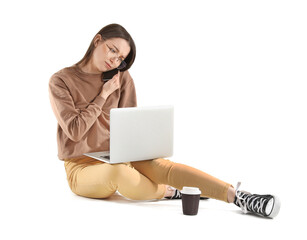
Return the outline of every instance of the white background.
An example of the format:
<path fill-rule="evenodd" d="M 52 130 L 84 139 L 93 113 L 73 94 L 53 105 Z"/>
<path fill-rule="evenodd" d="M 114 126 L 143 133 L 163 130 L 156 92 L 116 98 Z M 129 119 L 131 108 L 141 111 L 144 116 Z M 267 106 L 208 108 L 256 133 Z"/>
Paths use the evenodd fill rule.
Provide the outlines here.
<path fill-rule="evenodd" d="M 249 239 L 306 236 L 301 217 L 306 217 L 306 182 L 305 167 L 307 138 L 306 115 L 307 10 L 305 1 L 261 1 L 120 1 L 89 1 L 12 1 L 0 4 L 1 42 L 0 46 L 1 86 L 1 167 L 0 178 L 1 206 L 1 239 L 101 239 L 105 238 L 170 239 L 180 236 L 215 239 L 248 237 Z M 57 159 L 56 132 L 56 121 L 50 106 L 48 92 L 48 82 L 51 75 L 62 68 L 72 65 L 82 58 L 95 34 L 104 26 L 111 23 L 118 23 L 124 26 L 133 37 L 137 47 L 137 58 L 130 71 L 135 83 L 139 106 L 169 104 L 175 104 L 175 153 L 171 160 L 193 166 L 235 185 L 242 180 L 242 189 L 259 194 L 269 193 L 278 195 L 282 202 L 280 214 L 272 220 L 242 214 L 236 206 L 212 200 L 201 201 L 198 215 L 193 217 L 182 216 L 181 201 L 134 202 L 117 195 L 108 200 L 96 200 L 79 197 L 73 194 L 68 187 L 63 162 Z"/>

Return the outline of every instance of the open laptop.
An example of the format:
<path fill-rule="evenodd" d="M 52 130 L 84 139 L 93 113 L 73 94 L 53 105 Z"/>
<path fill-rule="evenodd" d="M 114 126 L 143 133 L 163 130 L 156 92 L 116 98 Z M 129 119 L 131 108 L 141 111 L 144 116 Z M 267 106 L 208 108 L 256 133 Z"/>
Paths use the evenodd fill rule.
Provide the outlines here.
<path fill-rule="evenodd" d="M 117 108 L 112 108 L 110 111 L 110 151 L 85 153 L 84 155 L 112 164 L 126 162 L 146 160 L 157 158 L 171 157 L 173 154 L 173 143 L 174 121 L 174 106 L 164 105 L 166 106 L 151 106 L 139 107 Z"/>

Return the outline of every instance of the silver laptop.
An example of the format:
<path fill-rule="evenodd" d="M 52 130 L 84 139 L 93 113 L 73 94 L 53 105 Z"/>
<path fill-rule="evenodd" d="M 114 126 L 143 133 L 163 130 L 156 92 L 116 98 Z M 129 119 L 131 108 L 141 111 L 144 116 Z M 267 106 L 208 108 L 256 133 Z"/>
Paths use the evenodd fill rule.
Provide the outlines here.
<path fill-rule="evenodd" d="M 140 107 L 118 108 L 112 108 L 110 111 L 110 151 L 85 153 L 84 155 L 112 164 L 126 162 L 146 160 L 157 158 L 171 157 L 173 154 L 173 143 L 174 121 L 174 107 L 167 105 L 163 106 L 152 106 Z"/>

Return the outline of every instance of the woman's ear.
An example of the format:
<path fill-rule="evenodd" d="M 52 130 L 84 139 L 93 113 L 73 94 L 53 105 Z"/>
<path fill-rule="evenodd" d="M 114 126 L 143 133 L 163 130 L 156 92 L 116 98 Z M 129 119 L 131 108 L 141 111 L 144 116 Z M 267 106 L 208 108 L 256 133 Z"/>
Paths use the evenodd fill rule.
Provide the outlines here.
<path fill-rule="evenodd" d="M 102 40 L 102 36 L 99 34 L 97 34 L 94 39 L 94 45 L 96 48 L 100 40 Z"/>

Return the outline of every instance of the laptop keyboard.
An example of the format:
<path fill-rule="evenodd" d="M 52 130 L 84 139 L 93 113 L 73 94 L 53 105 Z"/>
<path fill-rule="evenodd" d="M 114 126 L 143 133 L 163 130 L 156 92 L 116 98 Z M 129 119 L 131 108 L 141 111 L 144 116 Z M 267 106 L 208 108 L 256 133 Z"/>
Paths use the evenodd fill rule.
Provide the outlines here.
<path fill-rule="evenodd" d="M 101 158 L 105 158 L 110 160 L 110 156 L 100 156 Z"/>

